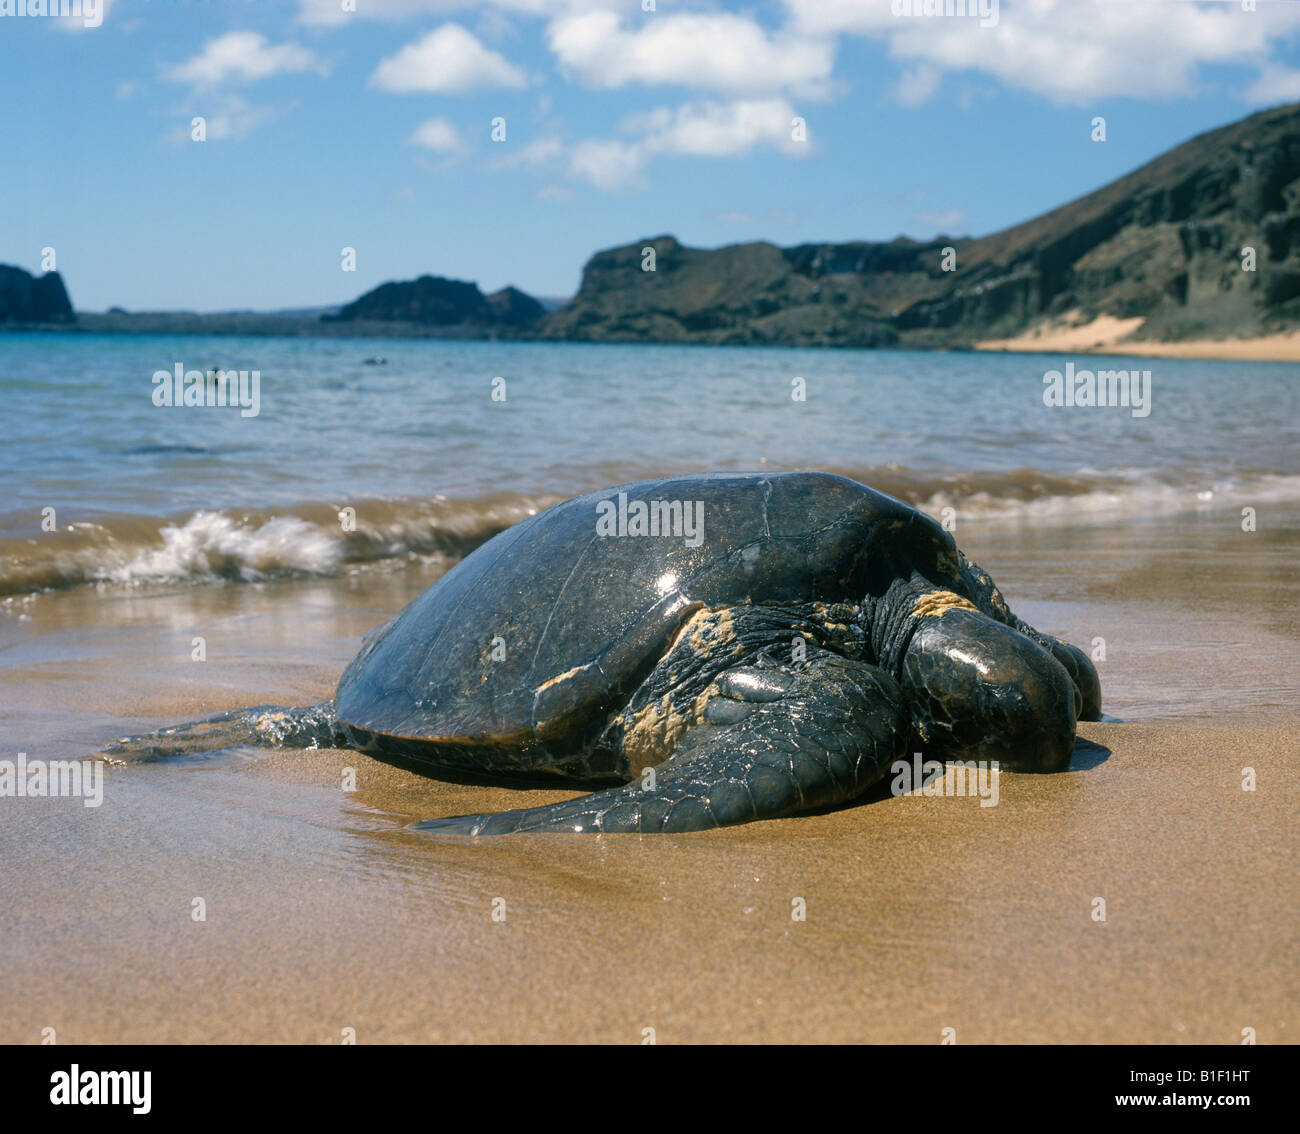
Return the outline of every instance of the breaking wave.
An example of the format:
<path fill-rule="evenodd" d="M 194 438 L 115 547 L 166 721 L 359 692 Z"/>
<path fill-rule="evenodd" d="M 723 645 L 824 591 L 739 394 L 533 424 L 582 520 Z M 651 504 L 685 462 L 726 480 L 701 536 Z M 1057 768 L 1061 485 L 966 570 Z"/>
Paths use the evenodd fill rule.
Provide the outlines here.
<path fill-rule="evenodd" d="M 457 559 L 502 530 L 559 501 L 562 497 L 511 495 L 468 501 L 443 499 L 371 501 L 353 505 L 356 527 L 348 531 L 340 517 L 341 505 L 310 504 L 282 512 L 229 509 L 196 511 L 178 519 L 115 515 L 67 525 L 52 533 L 0 538 L 0 594 L 17 594 L 92 583 L 129 585 L 218 581 L 263 582 L 284 578 L 336 574 L 367 563 L 437 554 Z"/>
<path fill-rule="evenodd" d="M 353 504 L 356 525 L 350 531 L 340 519 L 341 504 L 317 502 L 282 510 L 212 509 L 172 518 L 113 514 L 61 526 L 55 533 L 32 532 L 29 515 L 0 526 L 0 595 L 16 595 L 86 584 L 151 585 L 224 581 L 249 582 L 337 574 L 388 561 L 439 555 L 456 560 L 504 529 L 576 492 L 528 494 L 502 493 L 486 497 L 371 500 Z M 1087 470 L 1069 476 L 1025 469 L 994 473 L 926 472 L 892 465 L 839 470 L 938 517 L 951 507 L 966 521 L 1033 523 L 1086 522 L 1300 500 L 1300 476 L 1273 474 L 1209 482 L 1171 475 L 1158 479 L 1138 470 L 1104 473 Z"/>

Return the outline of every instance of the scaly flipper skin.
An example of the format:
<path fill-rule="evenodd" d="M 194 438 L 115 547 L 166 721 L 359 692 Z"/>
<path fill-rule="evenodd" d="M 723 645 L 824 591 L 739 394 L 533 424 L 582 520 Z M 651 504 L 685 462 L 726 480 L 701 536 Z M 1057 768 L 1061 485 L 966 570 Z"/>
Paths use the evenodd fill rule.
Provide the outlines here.
<path fill-rule="evenodd" d="M 142 762 L 242 746 L 293 748 L 333 747 L 342 744 L 332 701 L 298 707 L 266 706 L 229 711 L 198 721 L 162 729 L 152 734 L 122 738 L 105 746 L 104 753 L 116 758 Z"/>
<path fill-rule="evenodd" d="M 671 757 L 655 769 L 651 788 L 642 780 L 553 806 L 424 821 L 414 828 L 436 834 L 491 835 L 519 832 L 680 832 L 704 830 L 807 811 L 852 800 L 884 776 L 907 742 L 906 712 L 898 685 L 880 668 L 811 647 L 804 662 L 784 665 L 764 659 L 723 671 L 698 720 L 686 728 Z"/>

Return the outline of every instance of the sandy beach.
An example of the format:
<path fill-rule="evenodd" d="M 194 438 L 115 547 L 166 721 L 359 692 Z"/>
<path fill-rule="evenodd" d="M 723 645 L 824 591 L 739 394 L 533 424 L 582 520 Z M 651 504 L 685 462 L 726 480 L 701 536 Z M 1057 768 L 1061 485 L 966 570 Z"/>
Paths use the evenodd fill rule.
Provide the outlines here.
<path fill-rule="evenodd" d="M 508 1045 L 683 1044 L 1044 1045 L 1044 1052 L 963 1053 L 1000 1073 L 1015 1114 L 1051 1091 L 1071 1109 L 1265 1107 L 1285 1052 L 1225 1050 L 1300 1042 L 1300 3 L 822 0 L 537 0 L 143 4 L 0 4 L 11 109 L 0 129 L 11 192 L 0 246 L 0 1043 L 20 1052 L 15 1092 L 41 1125 L 63 1106 L 246 1117 L 290 1092 L 340 1123 L 345 1085 L 285 1074 L 304 1045 Z M 402 1055 L 382 1050 L 381 1093 Z"/>
<path fill-rule="evenodd" d="M 228 752 L 208 759 L 108 769 L 101 808 L 72 799 L 5 801 L 0 955 L 9 978 L 0 1042 L 35 1042 L 51 1026 L 61 1042 L 340 1042 L 349 1027 L 359 1042 L 492 1041 L 620 1042 L 843 1041 L 938 1043 L 948 1027 L 960 1042 L 1240 1043 L 1244 1027 L 1269 1044 L 1300 1041 L 1300 977 L 1293 962 L 1300 926 L 1293 876 L 1300 725 L 1297 706 L 1296 512 L 1269 512 L 1257 533 L 1242 533 L 1230 509 L 1200 515 L 1040 529 L 988 524 L 957 532 L 962 546 L 993 573 L 1020 615 L 1085 647 L 1104 637 L 1103 704 L 1112 720 L 1083 725 L 1071 771 L 1053 776 L 1002 775 L 996 807 L 961 797 L 873 796 L 840 811 L 687 836 L 511 837 L 477 843 L 435 840 L 406 828 L 416 819 L 519 805 L 519 791 L 437 781 L 345 751 Z M 50 758 L 84 755 L 110 736 L 244 704 L 324 699 L 362 634 L 426 586 L 437 569 L 413 563 L 398 569 L 265 587 L 237 585 L 126 591 L 86 587 L 7 602 L 0 688 L 7 747 Z M 193 625 L 208 628 L 208 662 L 189 660 Z M 531 791 L 528 802 L 558 801 L 569 793 Z M 1243 768 L 1254 768 L 1256 791 L 1243 791 Z M 356 791 L 342 791 L 346 769 L 355 769 Z"/>
<path fill-rule="evenodd" d="M 1074 312 L 1059 320 L 1043 323 L 1013 338 L 983 340 L 975 345 L 981 351 L 1051 353 L 1080 353 L 1187 359 L 1300 362 L 1300 332 L 1283 332 L 1247 338 L 1191 339 L 1168 342 L 1133 339 L 1146 321 L 1142 318 L 1120 318 L 1103 314 L 1085 323 Z"/>

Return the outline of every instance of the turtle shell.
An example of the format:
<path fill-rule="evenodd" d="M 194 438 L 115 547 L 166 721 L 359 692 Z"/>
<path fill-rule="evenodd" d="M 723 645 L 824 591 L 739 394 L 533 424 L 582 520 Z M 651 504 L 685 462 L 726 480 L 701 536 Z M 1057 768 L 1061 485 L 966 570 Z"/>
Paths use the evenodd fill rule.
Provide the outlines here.
<path fill-rule="evenodd" d="M 562 738 L 619 704 L 662 655 L 683 625 L 698 610 L 745 603 L 860 600 L 865 593 L 880 593 L 895 573 L 933 564 L 953 542 L 937 523 L 903 503 L 845 477 L 819 472 L 769 474 L 702 474 L 623 485 L 558 504 L 501 533 L 474 551 L 368 639 L 339 682 L 335 702 L 339 721 L 377 735 L 455 744 L 522 745 Z"/>

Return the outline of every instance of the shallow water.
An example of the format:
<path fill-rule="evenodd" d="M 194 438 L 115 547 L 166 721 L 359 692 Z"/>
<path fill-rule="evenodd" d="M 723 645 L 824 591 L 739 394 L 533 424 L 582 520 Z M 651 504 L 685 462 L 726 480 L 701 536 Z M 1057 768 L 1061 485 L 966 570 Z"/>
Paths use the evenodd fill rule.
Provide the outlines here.
<path fill-rule="evenodd" d="M 342 572 L 409 555 L 457 555 L 519 519 L 576 493 L 649 476 L 710 469 L 826 468 L 847 473 L 938 515 L 951 506 L 962 518 L 1067 524 L 1300 501 L 1300 386 L 1292 365 L 1052 356 L 615 345 L 134 335 L 19 334 L 0 337 L 0 401 L 6 445 L 0 451 L 0 596 L 98 580 L 131 584 L 223 578 L 246 581 Z M 1151 370 L 1151 414 L 1141 418 L 1125 407 L 1047 407 L 1042 375 L 1067 363 Z M 235 406 L 156 407 L 152 375 L 182 369 L 243 369 L 261 374 L 256 417 Z M 355 510 L 355 530 L 343 530 L 338 513 Z M 44 508 L 54 508 L 53 532 L 41 528 Z M 792 398 L 796 378 L 806 384 L 806 401 Z M 492 400 L 497 377 L 504 379 L 505 401 Z"/>
<path fill-rule="evenodd" d="M 636 475 L 712 467 L 841 467 L 949 519 L 959 545 L 992 573 L 1019 614 L 1087 649 L 1101 670 L 1108 714 L 1130 720 L 1283 711 L 1296 704 L 1297 552 L 1300 547 L 1300 457 L 1294 444 L 1297 394 L 1294 367 L 1153 360 L 1153 413 L 1136 419 L 1125 409 L 1049 409 L 1041 404 L 1041 371 L 1060 357 L 415 341 L 0 335 L 7 432 L 14 438 L 0 457 L 0 676 L 17 745 L 79 755 L 138 723 L 274 700 L 305 702 L 326 697 L 364 634 L 407 603 L 486 537 L 565 495 Z M 260 415 L 244 419 L 237 408 L 155 408 L 148 374 L 170 360 L 265 369 Z M 790 373 L 808 376 L 808 402 L 789 400 Z M 507 374 L 507 402 L 490 401 L 490 377 Z M 357 531 L 343 531 L 336 512 L 353 502 Z M 55 507 L 58 531 L 39 531 L 43 506 Z M 206 661 L 191 660 L 195 636 L 205 639 Z M 1255 531 L 1243 531 L 1242 508 L 1255 509 Z"/>
<path fill-rule="evenodd" d="M 61 1042 L 293 1042 L 474 1040 L 583 1042 L 825 1040 L 935 1043 L 947 1027 L 963 1042 L 1238 1042 L 1247 1025 L 1265 1042 L 1295 1042 L 1300 992 L 1289 944 L 1300 938 L 1294 882 L 1300 574 L 1293 367 L 1156 361 L 1153 414 L 1041 407 L 1043 358 L 471 343 L 0 336 L 5 445 L 0 466 L 0 757 L 83 757 L 119 735 L 253 703 L 307 704 L 327 697 L 364 634 L 400 609 L 485 537 L 556 498 L 643 474 L 707 468 L 829 466 L 954 518 L 958 544 L 992 573 L 1019 614 L 1095 656 L 1110 723 L 1089 725 L 1068 774 L 1004 777 L 995 808 L 968 799 L 876 796 L 839 811 L 686 836 L 432 840 L 409 829 L 414 820 L 551 802 L 569 793 L 447 783 L 345 751 L 227 752 L 208 758 L 105 769 L 102 807 L 74 799 L 0 799 L 0 961 L 9 977 L 0 1040 L 35 1043 L 52 1026 Z M 262 414 L 153 408 L 148 375 L 173 363 L 263 367 Z M 510 375 L 505 405 L 487 399 L 492 374 Z M 808 376 L 809 402 L 789 401 L 790 375 Z M 357 532 L 341 533 L 336 511 L 357 507 Z M 39 532 L 43 506 L 57 508 L 58 532 Z M 1106 925 L 1089 916 L 1098 895 L 1111 903 Z M 1243 769 L 1258 773 L 1259 791 L 1242 791 Z"/>

